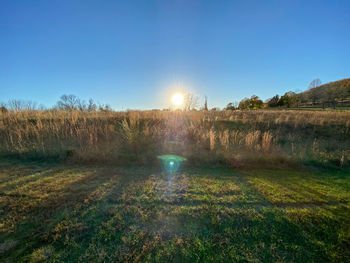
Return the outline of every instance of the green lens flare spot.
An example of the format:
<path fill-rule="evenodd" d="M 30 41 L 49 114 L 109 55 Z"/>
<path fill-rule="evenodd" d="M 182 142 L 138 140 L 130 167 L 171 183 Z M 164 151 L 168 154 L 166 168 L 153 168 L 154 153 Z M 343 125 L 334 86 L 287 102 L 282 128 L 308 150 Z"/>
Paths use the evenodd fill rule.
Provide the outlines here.
<path fill-rule="evenodd" d="M 176 172 L 180 167 L 183 162 L 186 161 L 186 158 L 180 156 L 174 155 L 161 155 L 157 158 L 161 160 L 163 166 L 167 172 Z"/>

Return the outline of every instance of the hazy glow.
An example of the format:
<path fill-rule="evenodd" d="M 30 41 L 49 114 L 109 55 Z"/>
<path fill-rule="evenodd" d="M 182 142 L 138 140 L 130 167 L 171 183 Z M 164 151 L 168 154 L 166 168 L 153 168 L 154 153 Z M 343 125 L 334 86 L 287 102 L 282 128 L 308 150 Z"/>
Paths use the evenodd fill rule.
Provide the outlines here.
<path fill-rule="evenodd" d="M 172 98 L 172 103 L 176 106 L 181 106 L 183 104 L 184 98 L 182 94 L 181 93 L 177 93 L 173 95 Z"/>
<path fill-rule="evenodd" d="M 163 166 L 166 172 L 170 175 L 171 175 L 177 171 L 180 167 L 183 162 L 187 159 L 180 156 L 172 155 L 161 155 L 157 158 L 160 159 Z"/>

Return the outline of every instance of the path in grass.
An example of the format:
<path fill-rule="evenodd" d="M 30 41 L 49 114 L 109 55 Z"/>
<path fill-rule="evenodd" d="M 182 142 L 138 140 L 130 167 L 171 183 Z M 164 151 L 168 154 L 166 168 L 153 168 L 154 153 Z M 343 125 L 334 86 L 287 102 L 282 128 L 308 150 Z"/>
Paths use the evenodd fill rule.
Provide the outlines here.
<path fill-rule="evenodd" d="M 14 163 L 3 161 L 0 165 L 0 255 L 3 262 L 29 261 L 66 262 L 123 262 L 127 261 L 190 262 L 324 262 L 328 261 L 342 262 L 350 259 L 349 249 L 350 241 L 350 179 L 347 172 L 298 171 L 281 169 L 249 170 L 235 170 L 227 168 L 216 168 L 186 169 L 170 178 L 165 174 L 149 168 L 87 167 Z"/>

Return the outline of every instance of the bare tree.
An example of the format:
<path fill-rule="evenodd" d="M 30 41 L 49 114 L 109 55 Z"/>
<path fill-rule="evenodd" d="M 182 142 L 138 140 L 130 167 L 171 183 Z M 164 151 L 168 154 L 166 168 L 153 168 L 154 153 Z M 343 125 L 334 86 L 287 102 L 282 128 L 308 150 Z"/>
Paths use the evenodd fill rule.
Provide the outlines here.
<path fill-rule="evenodd" d="M 91 112 L 91 111 L 95 111 L 97 110 L 97 106 L 95 102 L 94 103 L 93 99 L 90 99 L 88 103 L 87 110 Z"/>
<path fill-rule="evenodd" d="M 105 104 L 101 104 L 100 106 L 99 104 L 98 110 L 103 112 L 107 112 L 112 111 L 112 109 L 110 105 L 107 104 L 103 105 Z"/>
<path fill-rule="evenodd" d="M 321 84 L 321 80 L 317 78 L 315 79 L 310 83 L 308 88 L 310 89 L 319 87 Z"/>
<path fill-rule="evenodd" d="M 62 95 L 57 103 L 57 108 L 61 110 L 71 111 L 74 110 L 84 110 L 84 102 L 80 100 L 77 96 L 73 95 Z"/>
<path fill-rule="evenodd" d="M 8 108 L 11 110 L 15 111 L 19 111 L 23 109 L 24 105 L 23 106 L 23 101 L 19 100 L 10 100 L 8 103 Z"/>
<path fill-rule="evenodd" d="M 321 80 L 317 78 L 318 79 L 315 79 L 310 83 L 308 87 L 309 91 L 310 99 L 312 100 L 312 104 L 315 104 L 319 98 L 318 93 L 316 89 L 318 87 L 321 85 Z"/>
<path fill-rule="evenodd" d="M 14 111 L 31 110 L 36 110 L 37 108 L 37 103 L 33 102 L 33 101 L 15 100 L 10 100 L 7 105 L 9 109 Z"/>
<path fill-rule="evenodd" d="M 37 107 L 37 110 L 42 111 L 48 110 L 47 109 L 47 107 L 45 105 L 41 104 L 40 103 Z"/>
<path fill-rule="evenodd" d="M 25 101 L 24 104 L 24 109 L 27 110 L 31 110 L 33 111 L 38 109 L 38 106 L 36 102 L 30 101 Z"/>
<path fill-rule="evenodd" d="M 196 109 L 194 108 L 198 107 L 198 97 L 195 95 L 191 93 L 187 93 L 186 95 L 185 93 L 184 100 L 184 110 L 190 111 L 191 110 Z"/>

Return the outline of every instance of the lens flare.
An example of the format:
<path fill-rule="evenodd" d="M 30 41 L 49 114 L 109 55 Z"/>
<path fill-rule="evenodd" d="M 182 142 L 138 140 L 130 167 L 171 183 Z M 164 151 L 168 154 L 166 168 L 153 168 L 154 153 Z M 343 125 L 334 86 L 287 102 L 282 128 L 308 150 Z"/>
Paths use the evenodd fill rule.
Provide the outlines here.
<path fill-rule="evenodd" d="M 183 162 L 187 159 L 180 156 L 172 155 L 161 155 L 157 157 L 161 160 L 161 161 L 166 172 L 171 175 L 172 174 L 176 172 L 180 167 Z"/>
<path fill-rule="evenodd" d="M 181 93 L 177 93 L 173 95 L 172 98 L 172 103 L 176 106 L 181 106 L 183 104 L 184 98 L 182 94 Z"/>

